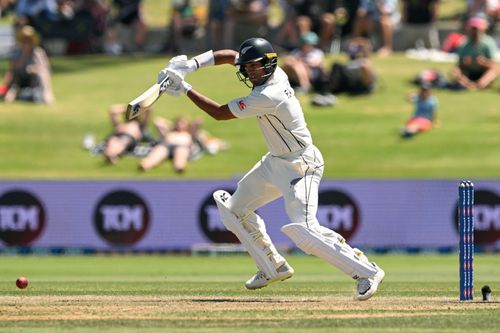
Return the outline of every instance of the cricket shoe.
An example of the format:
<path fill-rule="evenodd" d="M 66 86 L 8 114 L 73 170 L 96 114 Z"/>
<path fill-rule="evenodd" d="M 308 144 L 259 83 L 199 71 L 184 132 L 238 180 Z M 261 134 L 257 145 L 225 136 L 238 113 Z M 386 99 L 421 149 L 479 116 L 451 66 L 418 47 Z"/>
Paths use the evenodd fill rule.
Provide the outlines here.
<path fill-rule="evenodd" d="M 268 278 L 264 272 L 259 271 L 251 278 L 245 283 L 245 287 L 250 290 L 259 289 L 265 287 L 271 283 L 278 281 L 283 281 L 292 277 L 294 273 L 294 269 L 287 263 L 282 264 L 277 270 L 277 275 L 273 278 Z"/>
<path fill-rule="evenodd" d="M 385 276 L 385 272 L 379 267 L 374 263 L 372 261 L 372 265 L 377 269 L 377 273 L 371 278 L 359 278 L 357 286 L 357 293 L 355 299 L 362 301 L 366 300 L 373 296 L 376 292 L 378 288 Z"/>

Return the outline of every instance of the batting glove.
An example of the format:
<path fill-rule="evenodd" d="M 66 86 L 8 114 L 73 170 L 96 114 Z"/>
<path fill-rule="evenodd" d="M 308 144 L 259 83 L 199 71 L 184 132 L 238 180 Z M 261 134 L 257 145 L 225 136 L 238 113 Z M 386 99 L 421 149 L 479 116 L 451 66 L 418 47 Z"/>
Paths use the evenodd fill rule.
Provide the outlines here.
<path fill-rule="evenodd" d="M 168 82 L 169 80 L 169 83 L 165 91 L 168 94 L 172 96 L 179 96 L 180 92 L 184 92 L 186 95 L 191 89 L 191 85 L 185 81 L 184 80 L 182 73 L 176 70 L 169 68 L 168 68 L 166 72 L 167 76 L 169 77 Z"/>
<path fill-rule="evenodd" d="M 203 53 L 196 56 L 189 60 L 186 59 L 188 58 L 184 55 L 177 56 L 171 59 L 169 63 L 169 67 L 176 70 L 180 72 L 185 76 L 190 73 L 194 72 L 201 68 L 215 65 L 215 60 L 214 55 L 212 50 Z"/>
<path fill-rule="evenodd" d="M 185 81 L 183 81 L 180 83 L 181 84 L 176 86 L 170 85 L 166 87 L 165 92 L 166 93 L 171 96 L 178 97 L 182 91 L 185 95 L 186 94 L 192 89 L 192 86 L 188 83 Z"/>
<path fill-rule="evenodd" d="M 180 72 L 176 70 L 171 68 L 167 68 L 166 73 L 166 75 L 170 78 L 168 79 L 170 82 L 170 86 L 174 86 L 175 87 L 180 86 L 181 83 L 184 79 L 184 75 Z"/>
<path fill-rule="evenodd" d="M 176 70 L 181 73 L 184 77 L 188 74 L 196 71 L 199 67 L 199 66 L 196 61 L 197 60 L 192 59 L 188 60 L 186 55 L 181 55 L 175 57 L 171 59 L 167 67 Z"/>
<path fill-rule="evenodd" d="M 179 85 L 176 86 L 172 85 L 168 85 L 165 89 L 165 93 L 171 96 L 178 97 L 180 94 L 182 90 L 181 86 Z"/>
<path fill-rule="evenodd" d="M 158 83 L 165 79 L 168 74 L 168 70 L 171 69 L 177 71 L 184 78 L 188 73 L 192 73 L 198 69 L 198 64 L 194 59 L 188 60 L 186 55 L 179 55 L 172 58 L 169 62 L 166 68 L 160 71 L 158 75 Z"/>
<path fill-rule="evenodd" d="M 163 69 L 158 73 L 157 82 L 159 83 L 163 81 L 169 74 L 168 73 L 168 69 L 175 69 L 175 67 L 180 66 L 180 64 L 184 63 L 188 60 L 186 55 L 179 55 L 172 58 L 164 69 Z"/>

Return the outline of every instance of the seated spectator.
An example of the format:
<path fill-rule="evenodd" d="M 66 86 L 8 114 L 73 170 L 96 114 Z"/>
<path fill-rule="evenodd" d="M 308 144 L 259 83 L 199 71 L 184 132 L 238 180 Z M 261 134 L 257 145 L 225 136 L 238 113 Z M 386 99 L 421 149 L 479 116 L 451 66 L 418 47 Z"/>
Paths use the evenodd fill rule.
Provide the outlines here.
<path fill-rule="evenodd" d="M 482 16 L 474 16 L 469 19 L 467 23 L 467 41 L 456 50 L 459 58 L 457 67 L 453 69 L 452 76 L 456 83 L 456 88 L 473 90 L 486 88 L 498 77 L 498 69 L 494 59 L 497 49 L 495 42 L 490 36 L 485 34 L 488 26 L 487 20 Z"/>
<path fill-rule="evenodd" d="M 45 41 L 51 40 L 63 40 L 65 44 L 65 54 L 79 54 L 100 51 L 102 42 L 100 40 L 104 32 L 105 22 L 109 9 L 108 4 L 103 0 L 49 0 L 56 4 L 55 8 L 51 8 L 40 13 L 34 20 L 37 29 L 40 33 Z"/>
<path fill-rule="evenodd" d="M 369 94 L 374 90 L 377 77 L 370 59 L 372 48 L 370 43 L 367 39 L 361 38 L 357 38 L 349 42 L 347 50 L 349 57 L 349 61 L 344 64 L 338 62 L 334 63 L 328 79 L 328 92 L 335 94 L 346 93 L 354 95 Z"/>
<path fill-rule="evenodd" d="M 350 32 L 350 28 L 358 5 L 358 0 L 319 0 L 307 1 L 303 0 L 293 1 L 282 1 L 282 7 L 285 14 L 284 20 L 275 37 L 275 43 L 287 49 L 292 49 L 300 46 L 300 36 L 312 31 L 319 35 L 319 41 L 318 46 L 325 52 L 330 50 L 335 36 L 340 41 L 340 36 Z"/>
<path fill-rule="evenodd" d="M 183 53 L 184 40 L 193 39 L 203 33 L 203 30 L 201 26 L 201 18 L 197 12 L 197 9 L 192 0 L 178 0 L 172 2 L 172 15 L 170 24 L 167 44 L 166 49 L 174 53 Z"/>
<path fill-rule="evenodd" d="M 351 33 L 352 27 L 358 6 L 359 0 L 338 0 L 334 1 L 326 1 L 326 5 L 325 10 L 321 16 L 320 31 L 319 29 L 320 39 L 320 48 L 326 52 L 331 51 L 329 52 L 339 53 L 341 45 L 340 45 L 342 37 Z M 336 46 L 332 43 L 337 43 L 337 46 Z"/>
<path fill-rule="evenodd" d="M 363 37 L 371 38 L 371 36 L 375 30 L 377 23 L 380 27 L 382 38 L 382 45 L 378 50 L 378 54 L 383 57 L 387 56 L 392 52 L 393 32 L 394 26 L 398 23 L 400 15 L 397 11 L 397 0 L 361 0 L 357 13 L 353 34 L 358 37 L 365 36 Z"/>
<path fill-rule="evenodd" d="M 418 94 L 411 94 L 407 97 L 414 105 L 414 111 L 412 117 L 409 119 L 400 133 L 402 138 L 410 138 L 419 133 L 425 132 L 430 130 L 436 122 L 436 110 L 438 102 L 436 97 L 432 95 L 430 85 L 425 83 L 421 85 Z"/>
<path fill-rule="evenodd" d="M 155 125 L 160 135 L 160 141 L 151 150 L 148 155 L 141 160 L 139 164 L 140 168 L 144 171 L 147 171 L 159 165 L 166 160 L 172 160 L 174 170 L 178 173 L 184 172 L 188 164 L 191 155 L 191 151 L 193 144 L 193 138 L 191 133 L 189 120 L 185 117 L 181 116 L 176 119 L 174 124 L 172 127 L 167 120 L 163 118 L 157 118 L 155 121 Z"/>
<path fill-rule="evenodd" d="M 113 129 L 112 133 L 106 140 L 104 151 L 104 156 L 107 162 L 111 164 L 116 164 L 120 156 L 126 152 L 130 152 L 134 150 L 135 146 L 143 139 L 151 111 L 151 109 L 130 121 L 125 118 L 126 110 L 127 106 L 122 104 L 115 105 L 112 105 L 108 110 Z"/>
<path fill-rule="evenodd" d="M 268 22 L 269 0 L 231 0 L 226 15 L 226 19 L 223 37 L 226 47 L 231 48 L 237 45 L 239 46 L 240 42 L 248 38 L 257 35 L 263 36 L 267 34 Z M 242 23 L 246 26 L 250 27 L 252 31 L 248 31 L 248 35 L 235 36 L 236 27 L 238 23 Z M 258 30 L 256 31 L 252 28 L 254 27 Z"/>
<path fill-rule="evenodd" d="M 283 1 L 281 5 L 285 16 L 282 24 L 275 38 L 275 43 L 289 50 L 292 50 L 301 46 L 301 37 L 307 33 L 312 31 L 317 32 L 320 30 L 321 22 L 321 16 L 325 11 L 325 5 L 327 5 L 327 1 L 321 0 L 304 1 L 304 0 L 290 1 Z"/>
<path fill-rule="evenodd" d="M 500 20 L 500 0 L 467 0 L 466 16 L 466 20 L 474 16 L 479 15 L 484 15 L 488 22 L 489 30 L 487 31 L 492 32 L 496 23 L 496 22 Z"/>
<path fill-rule="evenodd" d="M 55 98 L 52 89 L 50 64 L 45 50 L 40 45 L 40 39 L 38 33 L 30 26 L 24 26 L 18 32 L 16 36 L 16 44 L 12 53 L 9 64 L 9 69 L 4 78 L 4 90 L 6 90 L 4 98 L 5 102 L 12 102 L 16 100 L 23 100 L 49 104 L 54 102 Z"/>
<path fill-rule="evenodd" d="M 229 144 L 223 140 L 214 136 L 207 131 L 203 127 L 203 122 L 201 117 L 198 117 L 191 122 L 190 131 L 192 135 L 194 142 L 194 146 L 192 150 L 191 158 L 195 158 L 201 154 L 205 152 L 211 155 L 217 154 L 218 152 L 223 151 L 229 148 Z"/>
<path fill-rule="evenodd" d="M 312 104 L 318 106 L 331 106 L 335 104 L 336 100 L 336 94 L 346 93 L 352 95 L 356 95 L 371 94 L 375 88 L 377 77 L 370 58 L 372 48 L 370 42 L 364 38 L 355 38 L 348 43 L 347 51 L 349 58 L 348 63 L 334 62 L 330 72 L 323 76 L 322 80 L 315 83 L 314 89 L 316 93 L 312 99 Z"/>
<path fill-rule="evenodd" d="M 403 49 L 416 48 L 417 44 L 420 40 L 422 45 L 417 45 L 431 49 L 439 49 L 439 38 L 436 24 L 440 0 L 422 0 L 418 1 L 408 0 L 402 0 L 402 16 L 403 28 L 405 32 L 405 38 L 400 41 Z"/>
<path fill-rule="evenodd" d="M 104 48 L 106 53 L 118 55 L 124 51 L 142 50 L 144 43 L 147 30 L 146 22 L 143 13 L 143 4 L 142 0 L 113 0 L 112 3 L 115 9 L 116 14 L 112 16 L 111 21 L 107 30 L 107 40 L 105 41 Z M 129 50 L 127 47 L 128 41 L 120 40 L 120 28 L 125 27 L 133 29 L 133 44 Z"/>
<path fill-rule="evenodd" d="M 46 1 L 34 0 L 17 0 L 15 7 L 16 19 L 22 22 L 21 26 L 28 25 L 33 26 L 36 18 L 40 16 L 42 12 L 53 12 L 57 10 L 57 5 L 54 0 L 50 4 Z"/>
<path fill-rule="evenodd" d="M 324 69 L 324 54 L 322 50 L 317 47 L 319 40 L 318 36 L 313 32 L 308 32 L 301 37 L 302 45 L 301 47 L 292 51 L 290 55 L 286 56 L 284 59 L 283 69 L 288 76 L 291 84 L 298 92 L 305 93 L 310 91 L 315 82 L 322 80 Z"/>
<path fill-rule="evenodd" d="M 67 37 L 68 43 L 66 49 L 66 54 L 78 54 L 90 52 L 98 52 L 102 51 L 103 40 L 105 35 L 107 18 L 110 11 L 110 7 L 106 0 L 82 0 L 75 2 L 73 26 L 79 27 L 74 29 L 79 31 L 79 33 L 72 33 L 68 39 Z"/>

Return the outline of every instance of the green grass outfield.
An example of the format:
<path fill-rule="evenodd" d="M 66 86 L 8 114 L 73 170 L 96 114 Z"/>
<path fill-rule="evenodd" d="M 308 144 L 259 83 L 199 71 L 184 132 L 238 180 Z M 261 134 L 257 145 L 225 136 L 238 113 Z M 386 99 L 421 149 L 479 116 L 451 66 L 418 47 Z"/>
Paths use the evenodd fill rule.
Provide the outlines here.
<path fill-rule="evenodd" d="M 407 256 L 409 255 L 370 255 L 386 270 L 386 277 L 377 295 L 366 302 L 353 301 L 354 282 L 338 271 L 317 258 L 301 255 L 288 256 L 289 261 L 297 271 L 292 279 L 272 285 L 259 291 L 245 291 L 243 283 L 254 271 L 254 265 L 247 255 L 210 257 L 206 256 L 76 256 L 49 257 L 39 256 L 2 256 L 0 260 L 0 332 L 177 332 L 366 332 L 498 332 L 500 328 L 499 304 L 500 274 L 499 258 L 492 255 L 477 255 L 475 262 L 475 300 L 471 302 L 458 302 L 458 258 L 457 254 Z M 480 287 L 488 283 L 492 289 L 493 302 L 481 302 Z M 15 287 L 15 278 L 20 275 L 27 276 L 30 282 L 28 289 L 20 290 Z"/>
<path fill-rule="evenodd" d="M 96 56 L 56 57 L 52 59 L 55 91 L 57 102 L 53 106 L 35 105 L 17 102 L 11 105 L 0 104 L 0 179 L 200 179 L 237 177 L 247 171 L 267 150 L 254 119 L 218 122 L 208 117 L 183 96 L 176 98 L 164 95 L 155 106 L 155 114 L 171 118 L 185 113 L 191 117 L 203 115 L 207 129 L 213 134 L 228 141 L 232 147 L 228 150 L 215 156 L 206 156 L 192 163 L 184 175 L 176 175 L 168 163 L 146 174 L 140 174 L 137 170 L 138 159 L 126 157 L 115 167 L 105 166 L 102 158 L 92 156 L 80 146 L 85 133 L 92 132 L 98 140 L 105 138 L 111 129 L 107 111 L 108 106 L 115 103 L 127 103 L 155 82 L 158 70 L 166 64 L 168 57 L 117 57 Z M 438 115 L 440 127 L 409 141 L 399 140 L 398 131 L 414 109 L 405 99 L 406 94 L 416 89 L 409 81 L 423 68 L 437 68 L 448 74 L 453 64 L 432 63 L 407 59 L 400 53 L 386 59 L 373 59 L 380 77 L 380 87 L 373 96 L 355 98 L 340 96 L 334 108 L 318 108 L 310 106 L 310 96 L 300 97 L 306 117 L 316 145 L 322 150 L 326 162 L 325 178 L 351 179 L 418 178 L 500 178 L 499 131 L 500 115 L 498 103 L 499 95 L 499 82 L 490 90 L 475 92 L 434 91 L 439 100 Z M 222 103 L 249 93 L 248 89 L 236 79 L 234 67 L 218 66 L 205 69 L 189 76 L 188 80 L 195 88 Z M 0 74 L 6 69 L 6 62 L 0 62 Z"/>

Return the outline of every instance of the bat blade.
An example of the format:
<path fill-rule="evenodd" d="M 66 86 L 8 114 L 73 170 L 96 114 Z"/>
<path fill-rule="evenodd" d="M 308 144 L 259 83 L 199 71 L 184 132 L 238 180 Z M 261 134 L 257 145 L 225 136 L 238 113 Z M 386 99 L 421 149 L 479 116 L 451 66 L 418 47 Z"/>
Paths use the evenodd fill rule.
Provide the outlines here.
<path fill-rule="evenodd" d="M 166 78 L 159 83 L 156 83 L 149 88 L 139 96 L 130 102 L 129 102 L 127 107 L 126 118 L 129 120 L 134 119 L 145 111 L 158 100 L 170 83 L 168 75 Z"/>

